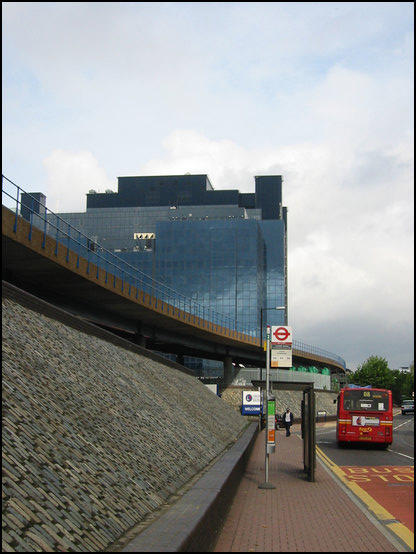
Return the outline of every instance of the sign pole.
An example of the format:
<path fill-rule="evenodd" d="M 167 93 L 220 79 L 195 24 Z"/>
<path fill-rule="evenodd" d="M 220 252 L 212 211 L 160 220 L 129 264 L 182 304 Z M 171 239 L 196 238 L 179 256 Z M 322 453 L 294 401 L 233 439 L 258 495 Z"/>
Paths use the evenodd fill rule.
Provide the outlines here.
<path fill-rule="evenodd" d="M 267 447 L 269 427 L 268 409 L 269 391 L 270 364 L 270 328 L 271 327 L 267 326 L 266 345 L 266 403 L 267 407 L 266 416 L 266 423 L 265 446 L 265 483 L 268 483 L 269 455 Z"/>
<path fill-rule="evenodd" d="M 265 421 L 266 425 L 265 430 L 265 482 L 260 484 L 257 488 L 266 489 L 275 489 L 276 487 L 268 481 L 269 467 L 269 454 L 268 443 L 269 431 L 271 422 L 271 418 L 269 416 L 269 406 L 270 396 L 269 385 L 270 363 L 270 334 L 271 330 L 269 325 L 267 325 L 266 346 L 266 395 L 265 402 L 263 402 L 263 410 L 266 403 L 266 408 Z M 273 415 L 273 430 L 274 428 L 274 413 Z"/>

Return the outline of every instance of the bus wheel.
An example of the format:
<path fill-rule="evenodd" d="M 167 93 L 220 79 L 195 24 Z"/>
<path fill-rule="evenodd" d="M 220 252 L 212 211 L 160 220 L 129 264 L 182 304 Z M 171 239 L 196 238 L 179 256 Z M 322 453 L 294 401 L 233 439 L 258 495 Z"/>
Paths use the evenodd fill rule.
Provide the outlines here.
<path fill-rule="evenodd" d="M 343 448 L 347 445 L 346 444 L 344 441 L 338 441 L 338 447 Z"/>

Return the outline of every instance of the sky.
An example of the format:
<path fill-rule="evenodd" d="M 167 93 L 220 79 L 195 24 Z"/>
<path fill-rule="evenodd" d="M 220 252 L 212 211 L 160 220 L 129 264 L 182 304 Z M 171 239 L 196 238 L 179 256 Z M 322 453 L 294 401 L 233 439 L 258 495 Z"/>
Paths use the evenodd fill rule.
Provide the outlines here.
<path fill-rule="evenodd" d="M 117 190 L 117 176 L 206 173 L 215 188 L 254 192 L 254 175 L 283 175 L 283 203 L 288 209 L 288 265 L 289 321 L 295 338 L 341 355 L 353 371 L 371 355 L 386 357 L 391 370 L 409 365 L 414 359 L 413 73 L 413 2 L 161 2 L 3 2 L 3 174 L 29 192 L 43 192 L 52 212 L 85 211 L 87 191 Z"/>

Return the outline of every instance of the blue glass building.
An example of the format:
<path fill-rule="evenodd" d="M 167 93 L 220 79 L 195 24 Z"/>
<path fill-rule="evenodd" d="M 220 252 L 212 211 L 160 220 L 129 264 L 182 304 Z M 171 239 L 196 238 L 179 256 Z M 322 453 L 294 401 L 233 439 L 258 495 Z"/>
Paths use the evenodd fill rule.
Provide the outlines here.
<path fill-rule="evenodd" d="M 228 316 L 238 325 L 242 325 L 260 337 L 260 309 L 285 305 L 285 310 L 267 310 L 267 322 L 272 325 L 287 324 L 287 209 L 282 206 L 282 176 L 256 176 L 254 193 L 241 193 L 237 190 L 214 190 L 207 175 L 176 175 L 170 176 L 118 177 L 118 192 L 97 193 L 91 190 L 87 195 L 87 210 L 82 213 L 61 213 L 60 216 L 102 246 L 150 276 L 203 305 Z"/>

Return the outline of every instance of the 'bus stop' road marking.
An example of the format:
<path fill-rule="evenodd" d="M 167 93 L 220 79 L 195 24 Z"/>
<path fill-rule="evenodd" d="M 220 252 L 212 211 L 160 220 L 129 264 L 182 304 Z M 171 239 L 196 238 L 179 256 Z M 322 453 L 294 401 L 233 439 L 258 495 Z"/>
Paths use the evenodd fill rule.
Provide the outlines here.
<path fill-rule="evenodd" d="M 317 445 L 316 451 L 321 462 L 336 476 L 346 488 L 354 494 L 375 517 L 377 521 L 383 525 L 396 536 L 409 548 L 414 551 L 414 533 L 403 524 L 397 521 L 395 517 L 380 504 L 354 480 L 349 479 L 345 471 L 334 463 Z"/>
<path fill-rule="evenodd" d="M 402 523 L 414 533 L 413 511 L 413 499 L 414 470 L 413 466 L 385 466 L 342 466 L 341 468 L 344 472 L 349 480 L 357 483 L 375 500 L 388 509 L 398 521 Z"/>

